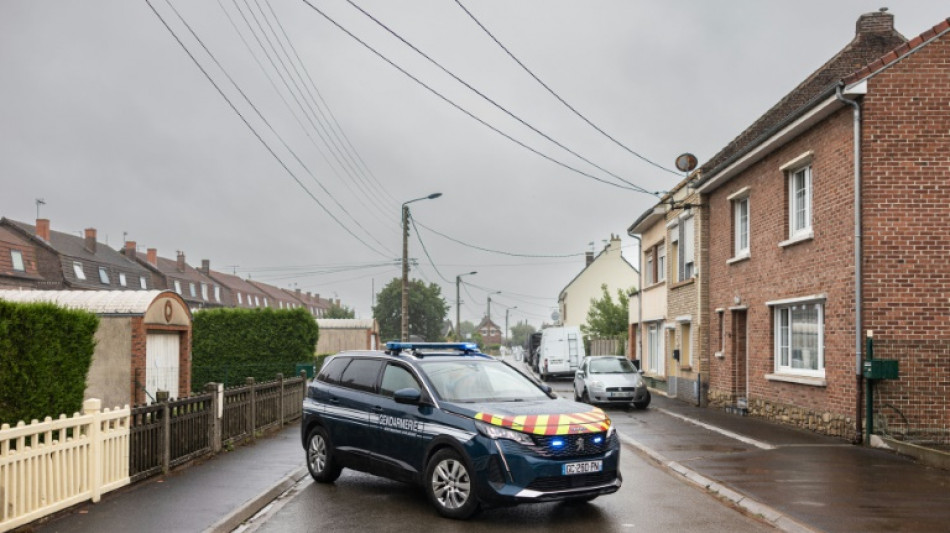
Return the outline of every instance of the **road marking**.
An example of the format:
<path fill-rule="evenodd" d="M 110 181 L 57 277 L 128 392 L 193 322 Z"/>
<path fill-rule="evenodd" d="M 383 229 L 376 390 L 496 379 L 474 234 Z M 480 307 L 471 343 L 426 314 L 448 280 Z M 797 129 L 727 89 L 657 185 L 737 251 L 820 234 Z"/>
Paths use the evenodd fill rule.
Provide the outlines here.
<path fill-rule="evenodd" d="M 671 412 L 665 409 L 657 408 L 658 411 L 673 417 L 693 424 L 708 430 L 716 432 L 726 436 L 757 447 L 766 450 L 772 450 L 778 447 L 747 437 L 735 433 L 685 416 Z"/>

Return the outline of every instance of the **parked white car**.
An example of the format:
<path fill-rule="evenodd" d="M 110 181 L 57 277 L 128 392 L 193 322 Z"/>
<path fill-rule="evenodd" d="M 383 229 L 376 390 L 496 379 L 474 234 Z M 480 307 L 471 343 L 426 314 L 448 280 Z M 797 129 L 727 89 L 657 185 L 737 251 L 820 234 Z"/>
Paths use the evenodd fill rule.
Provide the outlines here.
<path fill-rule="evenodd" d="M 590 404 L 597 403 L 628 403 L 639 409 L 645 409 L 651 401 L 651 396 L 641 376 L 641 372 L 627 358 L 620 356 L 593 356 L 587 358 L 576 372 L 573 386 L 575 400 Z"/>

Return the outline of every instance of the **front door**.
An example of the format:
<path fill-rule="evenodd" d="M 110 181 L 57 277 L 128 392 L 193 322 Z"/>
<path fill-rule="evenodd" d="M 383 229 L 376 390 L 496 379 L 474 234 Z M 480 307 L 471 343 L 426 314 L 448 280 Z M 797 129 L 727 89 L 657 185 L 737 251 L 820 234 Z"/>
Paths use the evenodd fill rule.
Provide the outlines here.
<path fill-rule="evenodd" d="M 170 398 L 179 398 L 179 371 L 180 335 L 176 332 L 148 332 L 146 342 L 146 361 L 145 384 L 146 396 L 149 402 L 154 402 L 158 390 L 168 391 Z"/>
<path fill-rule="evenodd" d="M 742 310 L 734 310 L 732 314 L 732 359 L 734 363 L 733 372 L 733 394 L 737 407 L 748 408 L 748 368 L 747 345 L 747 310 Z"/>

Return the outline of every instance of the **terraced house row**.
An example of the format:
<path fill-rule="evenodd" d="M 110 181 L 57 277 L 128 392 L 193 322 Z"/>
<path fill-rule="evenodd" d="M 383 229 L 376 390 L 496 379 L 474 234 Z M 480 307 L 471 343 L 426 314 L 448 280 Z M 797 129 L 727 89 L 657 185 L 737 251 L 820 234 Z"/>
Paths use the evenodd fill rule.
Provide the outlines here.
<path fill-rule="evenodd" d="M 52 230 L 49 219 L 38 219 L 35 225 L 0 217 L 0 289 L 15 288 L 53 290 L 171 290 L 179 294 L 191 310 L 222 307 L 286 309 L 304 307 L 315 317 L 323 318 L 333 306 L 340 306 L 340 300 L 333 301 L 298 289 L 293 291 L 213 270 L 205 259 L 197 269 L 187 263 L 184 252 L 179 251 L 174 259 L 159 256 L 156 248 L 148 248 L 144 254 L 140 253 L 135 242 L 126 242 L 122 249 L 117 250 L 97 241 L 97 231 L 92 228 L 85 229 L 84 236 Z"/>
<path fill-rule="evenodd" d="M 641 240 L 643 280 L 639 301 L 632 303 L 631 346 L 652 382 L 673 396 L 856 440 L 868 437 L 868 421 L 875 433 L 938 447 L 950 445 L 950 167 L 950 18 L 909 41 L 895 30 L 893 15 L 883 11 L 860 16 L 852 41 L 629 226 L 628 233 Z"/>

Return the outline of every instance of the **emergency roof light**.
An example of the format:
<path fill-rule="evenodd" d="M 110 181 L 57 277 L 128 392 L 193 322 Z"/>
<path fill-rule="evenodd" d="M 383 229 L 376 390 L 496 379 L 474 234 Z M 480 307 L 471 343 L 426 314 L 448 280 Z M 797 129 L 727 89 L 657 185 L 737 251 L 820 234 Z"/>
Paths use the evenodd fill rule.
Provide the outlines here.
<path fill-rule="evenodd" d="M 430 351 L 449 350 L 460 352 L 466 355 L 484 355 L 479 352 L 477 344 L 472 342 L 452 343 L 420 342 L 409 342 L 391 341 L 386 343 L 386 351 L 393 355 L 395 355 L 403 351 L 410 351 L 419 357 L 423 356 L 422 350 Z M 436 355 L 429 352 L 427 355 Z"/>

